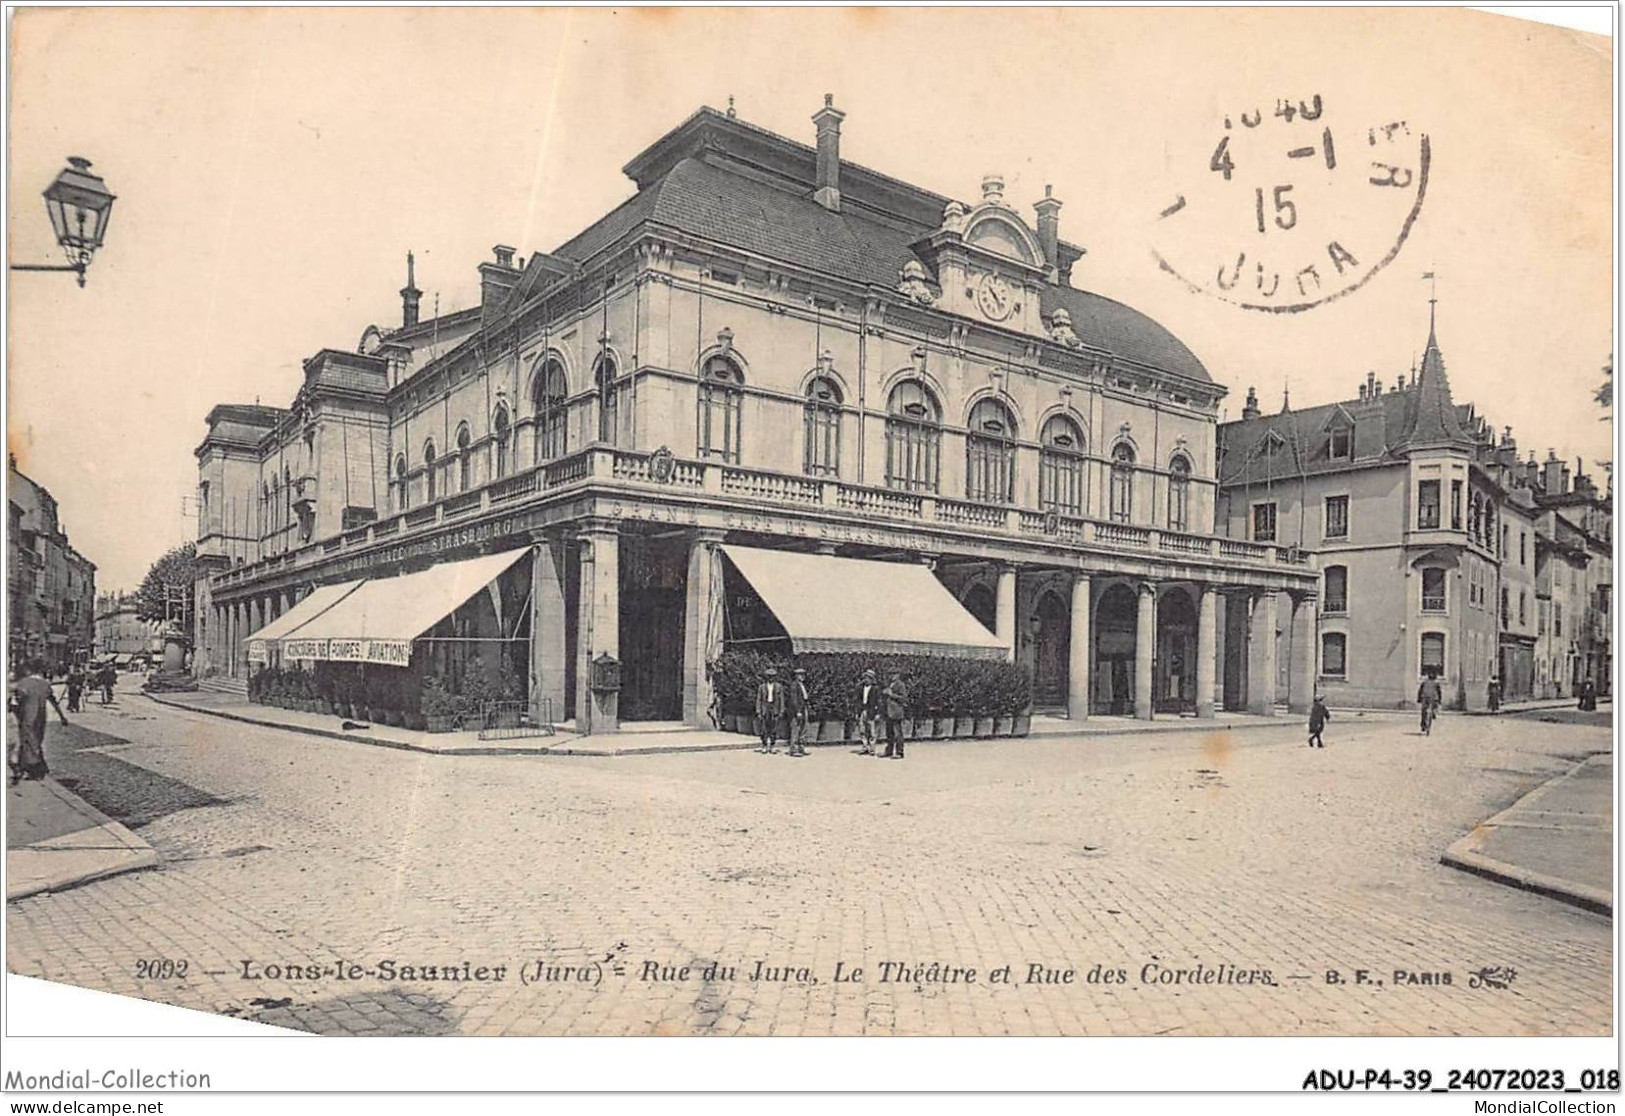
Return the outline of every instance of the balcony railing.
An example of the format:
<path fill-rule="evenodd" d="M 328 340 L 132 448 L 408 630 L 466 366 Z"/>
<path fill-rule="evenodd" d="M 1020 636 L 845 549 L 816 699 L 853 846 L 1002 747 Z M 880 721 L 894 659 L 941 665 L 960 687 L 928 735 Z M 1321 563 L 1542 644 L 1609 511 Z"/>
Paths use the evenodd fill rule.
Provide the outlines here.
<path fill-rule="evenodd" d="M 1312 556 L 1296 548 L 1086 518 L 1062 513 L 979 503 L 934 495 L 846 483 L 839 480 L 756 470 L 716 461 L 693 461 L 597 445 L 567 457 L 533 466 L 470 491 L 446 496 L 440 500 L 216 575 L 214 585 L 226 589 L 274 571 L 307 564 L 335 552 L 351 552 L 383 540 L 519 502 L 577 485 L 592 484 L 710 494 L 719 500 L 786 508 L 819 508 L 827 512 L 855 514 L 868 519 L 942 524 L 993 537 L 1030 538 L 1113 551 L 1192 557 L 1260 565 L 1309 566 Z"/>

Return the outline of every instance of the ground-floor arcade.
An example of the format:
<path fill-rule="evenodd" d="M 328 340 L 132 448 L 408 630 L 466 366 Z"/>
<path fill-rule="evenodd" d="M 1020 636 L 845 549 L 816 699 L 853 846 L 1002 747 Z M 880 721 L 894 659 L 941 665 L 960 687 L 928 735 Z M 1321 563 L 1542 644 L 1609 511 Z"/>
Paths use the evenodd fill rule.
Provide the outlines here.
<path fill-rule="evenodd" d="M 492 598 L 509 610 L 511 619 L 486 633 L 478 600 L 425 638 L 447 641 L 501 636 L 515 661 L 528 663 L 522 690 L 534 713 L 591 732 L 611 731 L 626 720 L 708 725 L 712 706 L 707 667 L 725 647 L 768 637 L 748 584 L 724 557 L 725 544 L 926 565 L 965 611 L 978 619 L 1030 674 L 1036 710 L 1071 717 L 1212 716 L 1216 708 L 1272 714 L 1279 703 L 1306 710 L 1317 685 L 1316 578 L 1308 566 L 1261 569 L 1211 560 L 1178 562 L 1045 543 L 991 554 L 983 541 L 903 534 L 893 542 L 883 530 L 823 533 L 800 527 L 778 533 L 766 517 L 636 515 L 617 500 L 611 516 L 579 504 L 550 524 L 511 523 L 475 535 L 467 545 L 430 546 L 422 554 L 362 556 L 267 587 L 199 585 L 201 660 L 216 673 L 244 679 L 250 672 L 248 637 L 291 609 L 313 586 L 355 576 L 383 576 L 523 545 L 530 554 L 507 575 L 526 584 Z M 841 586 L 836 578 L 825 587 L 831 609 L 841 607 Z"/>

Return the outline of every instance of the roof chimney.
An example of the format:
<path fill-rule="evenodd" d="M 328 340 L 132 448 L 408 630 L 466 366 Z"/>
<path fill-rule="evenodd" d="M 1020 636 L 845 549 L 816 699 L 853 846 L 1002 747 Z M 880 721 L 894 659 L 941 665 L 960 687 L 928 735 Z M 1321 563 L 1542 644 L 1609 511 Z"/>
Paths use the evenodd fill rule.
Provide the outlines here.
<path fill-rule="evenodd" d="M 1542 467 L 1542 486 L 1547 495 L 1560 495 L 1565 489 L 1563 481 L 1564 465 L 1557 457 L 1554 449 L 1548 448 L 1548 456 Z"/>
<path fill-rule="evenodd" d="M 522 272 L 513 266 L 514 248 L 500 244 L 493 247 L 494 262 L 482 262 L 478 268 L 481 279 L 481 314 L 482 324 L 488 321 L 499 312 L 506 302 L 508 294 L 518 282 Z"/>
<path fill-rule="evenodd" d="M 1044 197 L 1033 205 L 1037 213 L 1037 229 L 1049 274 L 1051 283 L 1059 281 L 1059 228 L 1058 215 L 1063 203 L 1052 196 L 1052 187 L 1046 184 Z"/>
<path fill-rule="evenodd" d="M 1396 390 L 1402 392 L 1406 389 L 1406 377 L 1404 373 L 1400 373 L 1397 378 L 1396 385 Z"/>
<path fill-rule="evenodd" d="M 414 259 L 411 250 L 407 254 L 408 273 L 406 286 L 399 292 L 402 298 L 403 314 L 403 328 L 414 326 L 419 322 L 419 306 L 423 292 L 415 287 L 414 270 Z"/>
<path fill-rule="evenodd" d="M 840 126 L 845 114 L 833 106 L 833 94 L 826 94 L 824 107 L 812 117 L 817 130 L 816 187 L 813 197 L 816 203 L 831 211 L 840 212 L 839 171 L 840 167 L 839 146 Z"/>
<path fill-rule="evenodd" d="M 1242 413 L 1243 420 L 1258 418 L 1261 414 L 1255 389 L 1249 385 Z"/>

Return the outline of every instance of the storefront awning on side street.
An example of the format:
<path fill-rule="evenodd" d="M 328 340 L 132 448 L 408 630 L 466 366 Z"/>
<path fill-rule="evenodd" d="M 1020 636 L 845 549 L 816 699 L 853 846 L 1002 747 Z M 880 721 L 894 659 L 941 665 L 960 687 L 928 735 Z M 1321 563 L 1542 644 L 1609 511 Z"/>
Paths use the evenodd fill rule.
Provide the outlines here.
<path fill-rule="evenodd" d="M 1006 656 L 1006 647 L 957 601 L 926 566 L 914 563 L 888 562 L 725 545 L 721 549 L 781 623 L 797 653 L 868 651 L 889 654 L 919 654 L 949 657 L 998 659 Z"/>
<path fill-rule="evenodd" d="M 346 597 L 364 583 L 359 579 L 325 586 L 319 586 L 283 614 L 249 635 L 247 639 L 247 653 L 249 662 L 268 662 L 271 644 L 318 616 Z"/>
<path fill-rule="evenodd" d="M 412 642 L 474 596 L 529 552 L 529 547 L 462 561 L 445 562 L 418 573 L 368 580 L 331 608 L 286 635 L 281 643 L 284 656 L 291 659 L 364 662 L 401 666 L 410 664 Z"/>

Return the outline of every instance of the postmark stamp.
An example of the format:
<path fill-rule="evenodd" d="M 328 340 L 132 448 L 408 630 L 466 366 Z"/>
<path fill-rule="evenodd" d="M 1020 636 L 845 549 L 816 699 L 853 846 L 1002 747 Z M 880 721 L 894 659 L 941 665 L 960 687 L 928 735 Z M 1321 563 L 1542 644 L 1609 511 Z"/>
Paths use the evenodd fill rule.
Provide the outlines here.
<path fill-rule="evenodd" d="M 1212 132 L 1205 165 L 1187 164 L 1154 219 L 1152 253 L 1160 268 L 1193 290 L 1245 309 L 1273 313 L 1300 313 L 1356 292 L 1398 256 L 1423 208 L 1431 161 L 1430 138 L 1403 118 L 1371 123 L 1338 120 L 1334 107 L 1319 92 L 1224 113 Z"/>

